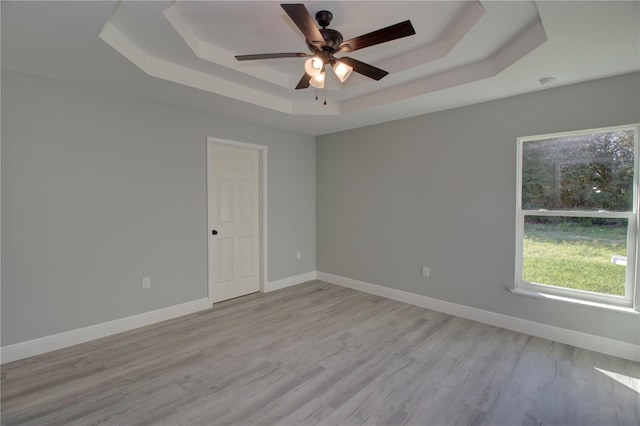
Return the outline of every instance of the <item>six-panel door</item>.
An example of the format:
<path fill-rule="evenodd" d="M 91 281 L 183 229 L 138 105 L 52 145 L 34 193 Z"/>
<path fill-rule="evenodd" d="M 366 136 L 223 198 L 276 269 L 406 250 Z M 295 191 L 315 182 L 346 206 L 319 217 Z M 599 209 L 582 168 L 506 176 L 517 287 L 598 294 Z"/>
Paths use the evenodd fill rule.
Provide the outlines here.
<path fill-rule="evenodd" d="M 210 175 L 211 201 L 210 208 L 211 222 L 217 234 L 209 236 L 213 239 L 211 246 L 212 282 L 213 291 L 212 298 L 214 303 L 259 291 L 259 194 L 258 189 L 259 179 L 258 152 L 254 150 L 216 145 L 211 145 L 210 155 L 213 171 Z"/>

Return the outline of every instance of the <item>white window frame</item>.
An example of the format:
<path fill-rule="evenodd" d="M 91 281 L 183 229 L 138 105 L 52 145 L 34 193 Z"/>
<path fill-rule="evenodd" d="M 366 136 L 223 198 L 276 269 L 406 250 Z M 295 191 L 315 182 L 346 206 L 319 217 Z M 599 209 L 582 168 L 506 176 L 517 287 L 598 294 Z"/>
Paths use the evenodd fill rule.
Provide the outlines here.
<path fill-rule="evenodd" d="M 600 128 L 532 136 L 522 137 L 517 138 L 517 176 L 516 219 L 516 256 L 514 293 L 537 295 L 543 297 L 548 296 L 553 299 L 596 306 L 615 307 L 630 309 L 637 312 L 640 307 L 640 299 L 638 291 L 640 275 L 637 271 L 640 261 L 640 249 L 638 241 L 639 234 L 639 198 L 638 194 L 640 186 L 639 178 L 640 172 L 640 124 Z M 632 211 L 626 212 L 592 211 L 555 210 L 522 210 L 522 159 L 524 143 L 533 141 L 616 131 L 631 129 L 634 133 L 634 166 Z M 523 262 L 524 221 L 526 216 L 569 217 L 621 218 L 628 219 L 627 246 L 627 272 L 624 296 L 610 295 L 582 290 L 578 290 L 537 283 L 529 282 L 522 279 Z"/>

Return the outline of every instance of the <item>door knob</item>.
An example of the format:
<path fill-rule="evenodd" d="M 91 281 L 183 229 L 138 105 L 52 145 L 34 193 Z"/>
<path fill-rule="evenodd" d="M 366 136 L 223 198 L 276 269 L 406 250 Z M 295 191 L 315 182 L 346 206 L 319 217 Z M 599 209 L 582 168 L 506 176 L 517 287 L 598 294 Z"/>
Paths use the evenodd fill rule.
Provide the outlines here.
<path fill-rule="evenodd" d="M 213 231 L 212 229 L 212 235 L 217 235 L 218 233 L 218 231 L 214 229 Z"/>

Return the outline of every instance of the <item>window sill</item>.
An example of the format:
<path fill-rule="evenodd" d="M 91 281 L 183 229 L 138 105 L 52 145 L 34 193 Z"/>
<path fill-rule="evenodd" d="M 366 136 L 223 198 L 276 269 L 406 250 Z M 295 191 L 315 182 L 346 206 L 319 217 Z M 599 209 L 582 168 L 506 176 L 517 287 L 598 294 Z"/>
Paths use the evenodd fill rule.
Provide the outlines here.
<path fill-rule="evenodd" d="M 510 293 L 532 297 L 540 299 L 551 300 L 580 305 L 594 308 L 604 310 L 636 315 L 640 315 L 640 312 L 632 308 L 612 305 L 577 299 L 538 292 L 531 290 L 509 288 Z"/>

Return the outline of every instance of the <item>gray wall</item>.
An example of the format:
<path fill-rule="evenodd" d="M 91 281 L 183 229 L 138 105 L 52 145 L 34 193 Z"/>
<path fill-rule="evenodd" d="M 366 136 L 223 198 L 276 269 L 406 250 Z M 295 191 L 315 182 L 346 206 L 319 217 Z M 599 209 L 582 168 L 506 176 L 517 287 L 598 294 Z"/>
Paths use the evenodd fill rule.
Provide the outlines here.
<path fill-rule="evenodd" d="M 317 264 L 320 271 L 511 316 L 593 334 L 636 344 L 640 343 L 640 321 L 634 316 L 514 295 L 505 290 L 514 282 L 516 137 L 632 123 L 640 121 L 640 78 L 638 73 L 547 90 L 525 95 L 319 137 L 316 141 Z M 422 264 L 430 267 L 430 278 L 420 277 Z"/>
<path fill-rule="evenodd" d="M 166 105 L 11 72 L 2 72 L 2 346 L 207 297 L 206 136 L 268 145 L 269 282 L 315 270 L 315 138 L 225 118 L 209 116 Z M 152 290 L 141 291 L 141 276 L 152 276 Z M 303 251 L 302 261 L 294 258 L 297 249 Z"/>

